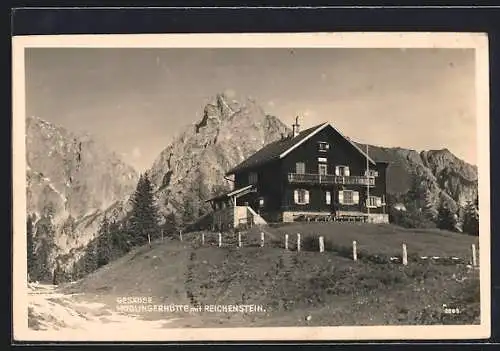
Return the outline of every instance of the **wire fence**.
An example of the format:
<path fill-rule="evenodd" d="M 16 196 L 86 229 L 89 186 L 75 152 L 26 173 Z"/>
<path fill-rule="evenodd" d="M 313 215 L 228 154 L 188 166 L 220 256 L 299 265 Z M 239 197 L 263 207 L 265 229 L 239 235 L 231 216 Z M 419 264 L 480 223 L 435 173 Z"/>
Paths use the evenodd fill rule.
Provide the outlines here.
<path fill-rule="evenodd" d="M 395 252 L 391 255 L 387 254 L 375 254 L 370 250 L 361 246 L 359 241 L 353 240 L 351 245 L 341 245 L 323 236 L 313 235 L 303 235 L 299 233 L 289 234 L 279 234 L 270 232 L 263 226 L 255 226 L 245 231 L 209 232 L 205 231 L 184 233 L 179 231 L 177 239 L 196 248 L 205 247 L 230 248 L 237 249 L 250 247 L 275 248 L 295 252 L 317 252 L 321 254 L 327 252 L 355 261 L 359 261 L 383 264 L 387 263 L 407 265 L 412 263 L 423 262 L 446 265 L 467 265 L 471 267 L 479 267 L 479 249 L 474 243 L 469 248 L 470 255 L 466 257 L 450 256 L 425 256 L 411 250 L 411 246 L 406 243 L 401 243 L 399 252 Z"/>

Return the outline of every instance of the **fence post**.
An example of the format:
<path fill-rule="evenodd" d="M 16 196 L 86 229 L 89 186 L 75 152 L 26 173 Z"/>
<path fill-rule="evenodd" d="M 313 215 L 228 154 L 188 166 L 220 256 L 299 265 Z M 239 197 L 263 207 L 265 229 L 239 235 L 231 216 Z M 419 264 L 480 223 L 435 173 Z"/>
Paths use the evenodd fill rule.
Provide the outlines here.
<path fill-rule="evenodd" d="M 219 231 L 218 236 L 218 247 L 221 247 L 222 245 L 222 235 Z"/>
<path fill-rule="evenodd" d="M 472 263 L 473 267 L 476 267 L 477 265 L 476 251 L 476 247 L 475 244 L 472 244 Z"/>
<path fill-rule="evenodd" d="M 180 230 L 179 232 L 179 236 L 181 243 L 183 241 L 182 234 L 182 230 Z"/>
<path fill-rule="evenodd" d="M 403 265 L 407 265 L 408 263 L 407 251 L 407 247 L 406 244 L 403 243 L 402 246 L 403 253 L 402 260 Z"/>
<path fill-rule="evenodd" d="M 263 247 L 264 247 L 264 232 L 261 232 L 261 242 L 260 246 Z"/>
<path fill-rule="evenodd" d="M 203 231 L 201 237 L 202 246 L 204 246 L 205 242 L 205 235 Z"/>
<path fill-rule="evenodd" d="M 164 231 L 162 228 L 161 233 L 161 240 L 163 243 L 164 239 Z"/>
<path fill-rule="evenodd" d="M 288 250 L 288 234 L 285 234 L 285 250 Z"/>
<path fill-rule="evenodd" d="M 241 248 L 242 246 L 241 236 L 241 232 L 238 232 L 238 247 Z"/>
<path fill-rule="evenodd" d="M 356 261 L 357 261 L 357 242 L 355 241 L 353 241 L 353 260 Z"/>
<path fill-rule="evenodd" d="M 148 243 L 151 248 L 151 238 L 149 232 L 148 234 Z"/>
<path fill-rule="evenodd" d="M 324 238 L 325 237 L 321 236 L 319 238 L 319 249 L 320 253 L 324 252 Z"/>
<path fill-rule="evenodd" d="M 297 234 L 297 251 L 300 252 L 301 246 L 301 235 L 299 234 Z"/>

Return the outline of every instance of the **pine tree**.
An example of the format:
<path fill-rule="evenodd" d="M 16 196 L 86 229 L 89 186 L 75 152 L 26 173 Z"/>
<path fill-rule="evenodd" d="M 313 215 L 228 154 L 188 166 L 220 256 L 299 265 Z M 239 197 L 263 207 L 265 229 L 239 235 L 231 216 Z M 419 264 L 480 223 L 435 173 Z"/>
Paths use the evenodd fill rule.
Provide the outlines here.
<path fill-rule="evenodd" d="M 109 233 L 111 241 L 111 250 L 110 257 L 111 255 L 111 260 L 121 256 L 126 253 L 130 251 L 131 247 L 131 235 L 126 226 L 122 224 L 122 225 L 113 220 L 109 224 Z"/>
<path fill-rule="evenodd" d="M 30 215 L 28 215 L 27 220 L 27 268 L 29 280 L 33 279 L 36 274 L 34 270 L 35 266 L 35 255 L 34 232 L 34 218 Z"/>
<path fill-rule="evenodd" d="M 409 189 L 406 195 L 406 201 L 405 201 L 407 206 L 412 206 L 416 209 L 420 208 L 421 204 L 422 197 L 421 192 L 421 181 L 419 177 L 416 173 L 412 173 L 411 176 L 411 180 Z"/>
<path fill-rule="evenodd" d="M 55 231 L 52 221 L 53 213 L 50 206 L 43 212 L 44 214 L 36 224 L 36 231 L 39 244 L 35 252 L 34 258 L 34 265 L 33 270 L 36 277 L 35 279 L 41 281 L 48 281 L 52 280 L 51 256 L 55 249 L 54 239 Z"/>
<path fill-rule="evenodd" d="M 430 190 L 426 190 L 424 194 L 424 208 L 423 210 L 424 214 L 428 220 L 435 222 L 438 216 L 438 212 L 434 206 L 434 204 L 432 200 L 432 194 Z"/>
<path fill-rule="evenodd" d="M 109 221 L 105 215 L 101 222 L 98 234 L 97 241 L 97 266 L 100 267 L 109 263 L 111 258 L 112 242 L 110 235 L 109 226 Z"/>
<path fill-rule="evenodd" d="M 474 202 L 469 202 L 465 205 L 464 212 L 463 227 L 463 232 L 473 235 L 479 235 L 479 215 L 478 210 Z"/>
<path fill-rule="evenodd" d="M 60 282 L 64 280 L 64 273 L 61 267 L 59 259 L 56 259 L 56 264 L 55 268 L 53 272 L 53 278 L 52 276 L 53 281 L 53 285 L 57 285 L 61 283 Z"/>
<path fill-rule="evenodd" d="M 132 235 L 132 245 L 141 245 L 149 241 L 148 239 L 154 240 L 160 237 L 160 227 L 158 223 L 158 219 L 159 217 L 153 193 L 153 187 L 147 174 L 145 174 L 140 176 L 137 187 L 132 199 L 132 205 L 133 205 L 129 220 L 129 230 Z"/>
<path fill-rule="evenodd" d="M 191 199 L 187 199 L 184 203 L 182 214 L 182 224 L 184 227 L 192 223 L 195 219 L 197 210 L 194 205 L 194 201 Z"/>
<path fill-rule="evenodd" d="M 94 271 L 98 268 L 97 259 L 97 240 L 93 238 L 87 245 L 83 259 L 83 268 L 84 274 L 88 274 L 93 272 Z"/>
<path fill-rule="evenodd" d="M 439 208 L 438 210 L 437 227 L 441 229 L 454 231 L 457 223 L 457 221 L 453 212 L 446 206 L 442 204 Z"/>
<path fill-rule="evenodd" d="M 165 236 L 173 236 L 179 229 L 177 221 L 175 214 L 171 212 L 166 216 L 165 217 L 165 221 L 163 225 L 163 232 Z"/>

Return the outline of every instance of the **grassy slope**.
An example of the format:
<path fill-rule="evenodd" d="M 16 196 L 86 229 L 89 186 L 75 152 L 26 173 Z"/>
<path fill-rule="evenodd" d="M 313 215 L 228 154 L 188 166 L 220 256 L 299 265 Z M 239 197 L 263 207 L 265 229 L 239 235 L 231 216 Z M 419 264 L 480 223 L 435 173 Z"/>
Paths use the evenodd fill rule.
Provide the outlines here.
<path fill-rule="evenodd" d="M 174 240 L 155 244 L 152 249 L 144 247 L 103 268 L 71 287 L 73 291 L 84 292 L 86 299 L 90 297 L 113 304 L 116 296 L 152 296 L 154 303 L 197 304 L 236 304 L 241 303 L 263 305 L 266 311 L 246 315 L 234 313 L 175 314 L 183 319 L 174 325 L 183 327 L 244 326 L 352 325 L 477 323 L 479 316 L 479 288 L 478 271 L 467 268 L 465 264 L 453 265 L 436 264 L 429 261 L 413 261 L 407 266 L 370 260 L 373 255 L 399 255 L 401 250 L 401 242 L 407 242 L 409 254 L 432 256 L 456 256 L 465 258 L 470 255 L 470 246 L 477 238 L 441 231 L 423 231 L 407 230 L 388 225 L 380 225 L 329 223 L 312 223 L 308 224 L 293 224 L 277 228 L 265 228 L 266 248 L 258 247 L 260 230 L 256 228 L 248 233 L 243 233 L 243 249 L 236 248 L 236 236 L 225 235 L 223 248 L 214 247 L 217 235 L 206 233 L 204 247 L 200 247 L 198 233 L 185 233 L 183 243 Z M 304 250 L 300 253 L 283 250 L 282 238 L 285 232 L 290 234 L 300 232 L 304 239 Z M 324 254 L 308 250 L 308 236 L 325 235 L 327 250 Z M 455 316 L 443 314 L 442 304 L 454 304 L 462 308 L 462 314 Z M 357 240 L 361 253 L 357 263 L 349 257 L 352 240 Z M 154 319 L 168 315 L 145 313 L 143 318 Z M 296 235 L 290 235 L 290 249 L 294 248 Z M 307 315 L 312 316 L 310 321 L 304 320 Z"/>

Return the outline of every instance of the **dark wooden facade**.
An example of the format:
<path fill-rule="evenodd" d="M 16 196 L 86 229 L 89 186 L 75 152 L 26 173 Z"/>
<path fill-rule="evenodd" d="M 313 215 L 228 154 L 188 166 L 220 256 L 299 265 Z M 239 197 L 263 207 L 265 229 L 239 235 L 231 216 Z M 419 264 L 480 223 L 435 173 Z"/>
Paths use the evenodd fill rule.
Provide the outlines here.
<path fill-rule="evenodd" d="M 330 125 L 324 124 L 308 130 L 308 137 L 295 136 L 297 143 L 293 144 L 293 139 L 286 141 L 287 148 L 276 147 L 276 155 L 263 162 L 256 162 L 252 165 L 235 170 L 227 174 L 234 174 L 235 188 L 241 188 L 254 183 L 257 191 L 236 199 L 238 205 L 249 205 L 268 221 L 282 220 L 284 213 L 329 213 L 334 215 L 340 213 L 361 213 L 382 214 L 386 213 L 385 203 L 386 195 L 386 173 L 387 163 L 375 161 L 366 157 L 366 153 L 351 142 Z M 303 195 L 307 192 L 307 202 L 299 196 L 302 201 L 297 201 L 298 192 Z M 370 199 L 370 209 L 366 207 L 367 192 L 374 198 Z M 339 167 L 348 167 L 349 171 L 346 175 Z M 366 177 L 367 159 L 370 172 L 370 177 Z M 353 199 L 355 203 L 346 204 L 348 199 Z"/>

